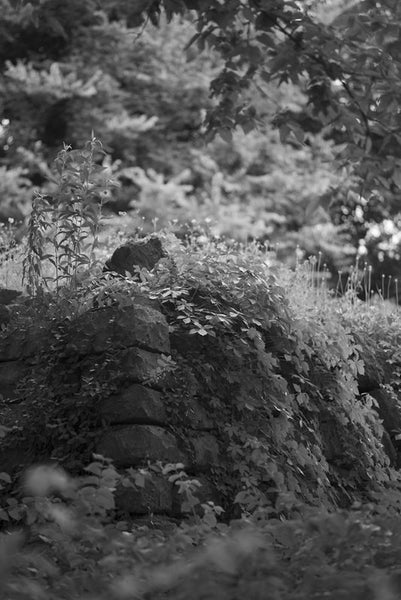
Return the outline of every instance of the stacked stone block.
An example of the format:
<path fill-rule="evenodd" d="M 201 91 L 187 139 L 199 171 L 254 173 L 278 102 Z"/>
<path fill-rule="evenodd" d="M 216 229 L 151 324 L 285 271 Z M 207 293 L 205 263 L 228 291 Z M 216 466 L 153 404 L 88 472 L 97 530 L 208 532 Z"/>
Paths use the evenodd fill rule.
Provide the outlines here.
<path fill-rule="evenodd" d="M 131 305 L 122 308 L 112 307 L 91 310 L 80 315 L 71 321 L 65 333 L 65 356 L 74 356 L 78 363 L 81 381 L 89 376 L 93 362 L 101 363 L 103 355 L 111 351 L 118 361 L 118 391 L 110 396 L 102 398 L 99 404 L 99 413 L 106 427 L 97 444 L 96 452 L 112 460 L 118 469 L 143 467 L 153 463 L 180 463 L 193 475 L 200 474 L 203 484 L 202 496 L 211 489 L 206 473 L 219 459 L 218 442 L 211 432 L 212 426 L 202 408 L 192 401 L 193 406 L 186 406 L 185 418 L 188 425 L 188 439 L 180 441 L 172 431 L 163 397 L 163 390 L 166 385 L 163 375 L 163 358 L 170 354 L 169 328 L 167 322 L 155 303 L 141 297 Z M 34 328 L 28 332 L 11 331 L 0 340 L 0 385 L 1 393 L 7 402 L 15 397 L 18 384 L 35 363 L 48 342 L 43 331 Z M 145 476 L 144 488 L 122 488 L 117 491 L 118 505 L 128 512 L 136 514 L 160 513 L 175 514 L 180 513 L 180 499 L 177 494 L 177 488 L 163 477 L 154 474 Z M 0 463 L 2 458 L 0 445 Z"/>

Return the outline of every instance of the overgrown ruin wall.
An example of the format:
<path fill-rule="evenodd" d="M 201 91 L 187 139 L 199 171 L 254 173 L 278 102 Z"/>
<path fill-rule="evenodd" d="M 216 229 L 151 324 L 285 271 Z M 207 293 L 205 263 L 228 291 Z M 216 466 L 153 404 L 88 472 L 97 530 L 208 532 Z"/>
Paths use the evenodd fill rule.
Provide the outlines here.
<path fill-rule="evenodd" d="M 187 473 L 197 478 L 203 486 L 197 491 L 200 499 L 218 499 L 211 474 L 224 458 L 226 451 L 217 432 L 216 415 L 212 418 L 204 404 L 193 395 L 182 400 L 177 409 L 186 435 L 177 434 L 177 415 L 172 414 L 165 392 L 171 390 L 169 371 L 165 366 L 170 354 L 171 338 L 166 320 L 156 302 L 139 296 L 133 305 L 121 308 L 112 307 L 90 310 L 64 324 L 62 340 L 63 350 L 54 375 L 71 395 L 77 394 L 94 374 L 94 365 L 100 366 L 104 372 L 118 364 L 118 374 L 114 382 L 114 390 L 100 398 L 97 407 L 104 426 L 96 441 L 95 452 L 112 459 L 117 468 L 141 467 L 149 463 L 182 463 Z M 15 330 L 4 333 L 0 343 L 0 388 L 4 404 L 18 411 L 18 397 L 21 393 L 21 382 L 28 382 L 48 350 L 49 341 L 44 330 L 33 325 L 28 331 Z M 176 486 L 156 472 L 146 475 L 144 487 L 118 489 L 116 497 L 119 507 L 133 514 L 161 513 L 175 515 L 180 513 L 181 500 Z M 401 426 L 401 419 L 397 401 L 385 387 L 385 375 L 378 371 L 360 379 L 360 393 L 369 393 L 375 397 L 385 429 L 383 444 L 392 464 L 398 467 L 399 461 L 396 435 Z M 333 419 L 321 418 L 324 459 L 334 464 L 342 452 L 341 433 Z M 0 470 L 12 470 L 18 463 L 29 464 L 32 459 L 23 447 L 16 448 L 3 443 L 0 447 Z M 64 369 L 68 372 L 67 382 L 61 380 Z M 107 359 L 111 354 L 115 360 L 111 363 Z"/>
<path fill-rule="evenodd" d="M 117 468 L 136 467 L 159 461 L 163 463 L 182 463 L 188 472 L 200 476 L 204 489 L 199 495 L 214 494 L 204 474 L 218 461 L 219 445 L 213 433 L 213 424 L 208 420 L 203 408 L 194 401 L 186 410 L 185 416 L 188 427 L 188 438 L 185 449 L 171 429 L 171 422 L 163 399 L 164 375 L 164 361 L 170 352 L 169 328 L 165 318 L 152 301 L 140 297 L 134 306 L 122 308 L 104 308 L 88 311 L 72 321 L 64 337 L 66 365 L 72 355 L 77 365 L 77 373 L 70 380 L 71 394 L 76 393 L 91 374 L 94 361 L 98 364 L 110 350 L 118 360 L 118 390 L 102 399 L 98 406 L 99 413 L 106 427 L 96 443 L 95 452 L 111 459 Z M 0 346 L 0 387 L 3 400 L 17 402 L 10 407 L 18 408 L 19 385 L 35 368 L 49 342 L 41 332 L 33 327 L 29 332 L 14 331 L 2 339 Z M 117 491 L 118 505 L 129 512 L 139 514 L 158 513 L 179 514 L 179 500 L 175 486 L 164 477 L 154 474 L 146 477 L 144 488 L 126 488 Z M 15 467 L 19 460 L 29 464 L 29 459 L 23 449 L 3 446 L 0 450 L 0 470 Z"/>

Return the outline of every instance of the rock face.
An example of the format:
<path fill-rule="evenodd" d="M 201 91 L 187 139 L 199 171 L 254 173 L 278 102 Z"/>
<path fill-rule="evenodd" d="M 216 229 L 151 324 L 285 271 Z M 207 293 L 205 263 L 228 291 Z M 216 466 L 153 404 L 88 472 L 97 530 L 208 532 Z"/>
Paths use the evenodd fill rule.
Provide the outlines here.
<path fill-rule="evenodd" d="M 122 383 L 133 382 L 150 382 L 157 387 L 163 385 L 163 381 L 158 379 L 161 368 L 160 355 L 136 347 L 123 350 L 119 354 L 119 365 L 121 373 L 120 380 Z"/>
<path fill-rule="evenodd" d="M 156 238 L 152 238 L 145 242 L 141 242 L 135 243 L 133 242 L 125 244 L 116 249 L 111 258 L 107 261 L 103 270 L 105 272 L 111 271 L 119 274 L 123 276 L 128 275 L 135 275 L 138 269 L 144 268 L 151 270 L 162 257 L 165 256 L 160 239 Z"/>
<path fill-rule="evenodd" d="M 64 333 L 63 359 L 50 375 L 57 381 L 65 380 L 66 392 L 74 396 L 88 378 L 93 377 L 93 364 L 99 364 L 107 371 L 108 363 L 105 357 L 112 353 L 119 370 L 113 376 L 117 391 L 101 399 L 98 406 L 99 414 L 106 429 L 97 441 L 96 452 L 112 459 L 117 468 L 145 468 L 148 463 L 181 464 L 194 474 L 203 473 L 219 459 L 219 448 L 217 440 L 212 434 L 213 425 L 204 408 L 193 398 L 180 401 L 180 410 L 183 422 L 188 424 L 188 439 L 185 443 L 174 434 L 163 393 L 166 383 L 163 362 L 170 353 L 170 337 L 167 321 L 154 302 L 142 297 L 131 306 L 119 308 L 115 306 L 87 311 L 69 322 Z M 49 332 L 43 327 L 34 326 L 27 331 L 6 331 L 0 339 L 0 393 L 5 403 L 18 399 L 19 385 L 45 356 L 49 346 Z M 176 485 L 160 475 L 147 473 L 143 487 L 122 487 L 117 490 L 116 501 L 121 509 L 134 514 L 161 513 L 175 515 L 179 513 L 183 498 Z M 21 462 L 28 464 L 27 449 L 3 446 L 0 440 L 0 463 L 10 468 Z M 212 486 L 206 475 L 200 475 L 205 479 L 202 487 L 205 495 Z M 62 374 L 69 360 L 74 364 L 74 370 L 68 369 L 68 377 Z"/>
<path fill-rule="evenodd" d="M 166 412 L 161 393 L 139 384 L 134 384 L 124 388 L 117 394 L 106 398 L 100 405 L 99 409 L 105 421 L 111 425 L 119 425 L 142 424 L 166 426 L 168 421 Z"/>
<path fill-rule="evenodd" d="M 0 305 L 9 305 L 13 303 L 20 295 L 21 297 L 22 292 L 16 290 L 5 288 L 0 288 Z"/>
<path fill-rule="evenodd" d="M 170 348 L 168 326 L 162 314 L 150 306 L 136 305 L 118 309 L 110 307 L 89 311 L 81 315 L 72 323 L 69 333 L 69 342 L 79 355 L 98 354 L 104 352 L 111 346 L 116 349 L 123 349 L 131 347 L 139 347 L 153 352 L 169 354 Z"/>
<path fill-rule="evenodd" d="M 97 452 L 107 457 L 113 458 L 115 465 L 119 467 L 136 467 L 144 464 L 148 461 L 153 462 L 160 460 L 167 463 L 179 463 L 188 462 L 184 453 L 179 450 L 176 438 L 164 428 L 150 425 L 127 425 L 129 426 L 114 427 L 108 432 L 104 434 L 97 446 Z"/>

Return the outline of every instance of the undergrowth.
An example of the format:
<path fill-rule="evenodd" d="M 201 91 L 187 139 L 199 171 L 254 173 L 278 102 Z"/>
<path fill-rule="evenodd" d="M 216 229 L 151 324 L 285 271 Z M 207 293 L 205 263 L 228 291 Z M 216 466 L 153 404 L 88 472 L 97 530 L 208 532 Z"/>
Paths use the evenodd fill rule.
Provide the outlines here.
<path fill-rule="evenodd" d="M 376 512 L 372 506 L 333 514 L 312 510 L 302 519 L 284 521 L 268 518 L 261 511 L 256 518 L 240 518 L 226 526 L 198 518 L 175 525 L 161 522 L 131 523 L 113 518 L 113 491 L 119 476 L 108 462 L 97 456 L 81 480 L 73 480 L 60 469 L 40 467 L 26 474 L 22 504 L 29 516 L 26 528 L 0 534 L 0 589 L 4 600 L 73 600 L 153 598 L 188 599 L 240 597 L 305 600 L 310 598 L 396 600 L 400 593 L 400 520 Z"/>

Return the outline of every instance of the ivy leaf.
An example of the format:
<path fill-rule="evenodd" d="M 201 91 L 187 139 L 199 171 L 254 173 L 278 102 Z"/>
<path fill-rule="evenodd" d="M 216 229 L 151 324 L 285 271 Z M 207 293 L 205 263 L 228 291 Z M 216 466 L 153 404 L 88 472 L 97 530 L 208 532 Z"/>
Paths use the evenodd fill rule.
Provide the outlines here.
<path fill-rule="evenodd" d="M 233 134 L 231 129 L 227 128 L 220 128 L 219 130 L 218 128 L 218 133 L 223 140 L 228 143 L 232 143 L 233 139 Z"/>
<path fill-rule="evenodd" d="M 400 189 L 401 189 L 401 169 L 398 169 L 393 172 L 392 179 L 396 186 Z"/>

